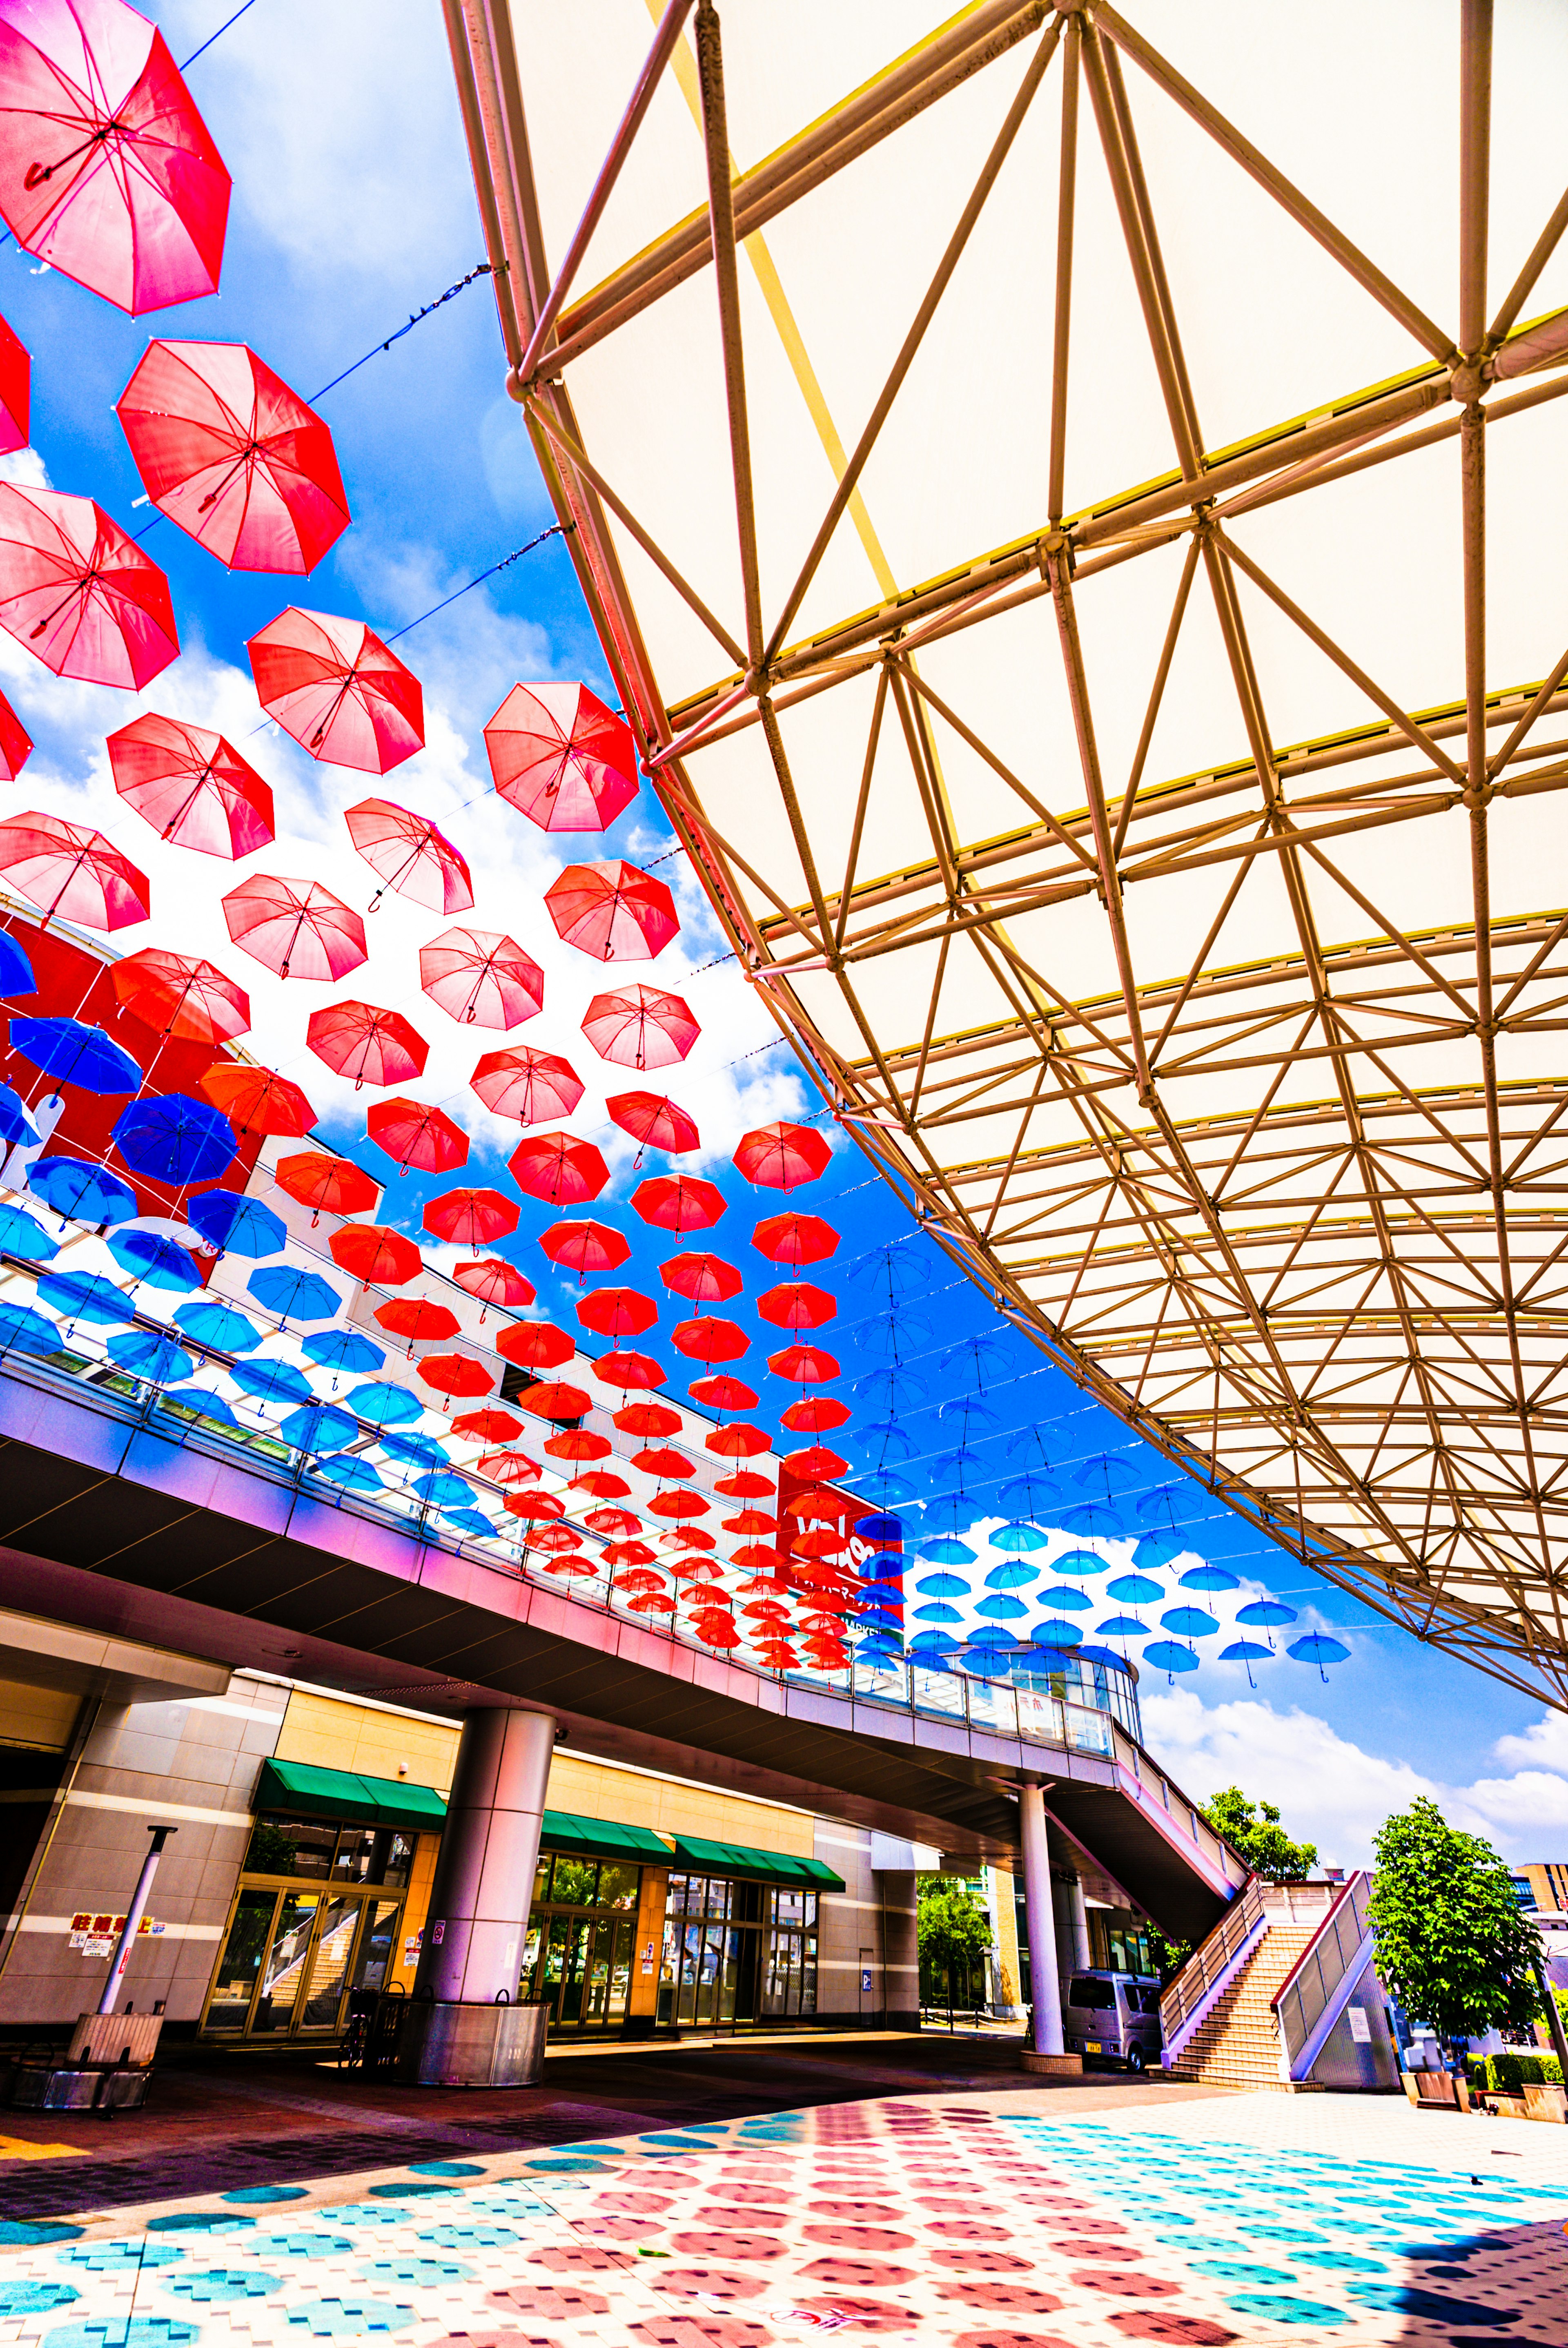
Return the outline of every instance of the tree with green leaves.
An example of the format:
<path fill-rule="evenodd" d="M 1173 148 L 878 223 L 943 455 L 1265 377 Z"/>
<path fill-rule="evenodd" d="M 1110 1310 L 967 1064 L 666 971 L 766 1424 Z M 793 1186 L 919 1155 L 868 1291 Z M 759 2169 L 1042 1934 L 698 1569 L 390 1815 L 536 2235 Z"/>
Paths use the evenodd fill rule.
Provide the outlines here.
<path fill-rule="evenodd" d="M 939 1976 L 945 1983 L 949 2006 L 956 2002 L 951 1992 L 960 1972 L 966 1980 L 992 1943 L 988 1910 L 977 1900 L 968 1883 L 961 1879 L 938 1875 L 917 1879 L 917 1949 L 922 1974 L 935 1990 Z"/>
<path fill-rule="evenodd" d="M 1450 1828 L 1435 1802 L 1419 1797 L 1408 1811 L 1388 1818 L 1375 1839 L 1376 1868 L 1369 1906 L 1376 1966 L 1382 1981 L 1412 2017 L 1430 2025 L 1445 2045 L 1496 2028 L 1523 2031 L 1542 2011 L 1533 1968 L 1542 1957 L 1541 1937 L 1518 1907 L 1508 1865 L 1485 1839 Z"/>
<path fill-rule="evenodd" d="M 1202 1807 L 1206 1819 L 1258 1876 L 1276 1882 L 1298 1881 L 1309 1875 L 1319 1857 L 1316 1844 L 1295 1842 L 1281 1827 L 1281 1808 L 1266 1801 L 1255 1802 L 1234 1785 L 1214 1795 Z"/>

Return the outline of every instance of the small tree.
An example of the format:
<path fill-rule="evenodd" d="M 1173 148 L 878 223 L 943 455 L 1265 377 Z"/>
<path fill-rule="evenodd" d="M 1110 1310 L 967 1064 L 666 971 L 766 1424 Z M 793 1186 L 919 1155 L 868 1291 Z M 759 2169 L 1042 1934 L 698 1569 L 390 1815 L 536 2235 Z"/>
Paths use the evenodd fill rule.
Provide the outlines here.
<path fill-rule="evenodd" d="M 1317 1861 L 1319 1852 L 1315 1843 L 1295 1843 L 1281 1828 L 1281 1808 L 1266 1801 L 1255 1802 L 1234 1785 L 1214 1795 L 1202 1809 L 1206 1818 L 1257 1875 L 1273 1881 L 1297 1881 L 1307 1877 Z"/>
<path fill-rule="evenodd" d="M 1484 1839 L 1450 1828 L 1435 1803 L 1420 1797 L 1408 1811 L 1387 1818 L 1375 1841 L 1377 1865 L 1369 1907 L 1379 1977 L 1411 2015 L 1429 2024 L 1446 2046 L 1494 2027 L 1524 2030 L 1542 2011 L 1533 1967 L 1542 1954 L 1539 1933 L 1518 1909 L 1507 1864 Z"/>
<path fill-rule="evenodd" d="M 921 1968 L 935 1990 L 938 1967 L 941 1969 L 948 1992 L 948 2004 L 953 2004 L 952 1987 L 955 1973 L 961 1967 L 967 1978 L 974 1963 L 982 1958 L 991 1943 L 989 1913 L 976 1900 L 968 1884 L 961 1879 L 927 1875 L 917 1880 L 917 1949 Z"/>

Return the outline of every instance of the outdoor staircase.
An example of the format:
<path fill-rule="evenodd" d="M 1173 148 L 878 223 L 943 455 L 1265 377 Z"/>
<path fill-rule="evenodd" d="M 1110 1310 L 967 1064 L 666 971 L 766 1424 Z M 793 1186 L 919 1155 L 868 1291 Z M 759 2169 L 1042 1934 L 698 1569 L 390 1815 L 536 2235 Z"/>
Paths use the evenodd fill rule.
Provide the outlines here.
<path fill-rule="evenodd" d="M 1327 1884 L 1266 1885 L 1255 1877 L 1229 1912 L 1172 1982 L 1161 2003 L 1169 2077 L 1219 2087 L 1282 2091 L 1291 2087 L 1288 2050 L 1274 2006 L 1307 1951 L 1319 1939 L 1340 1890 Z"/>

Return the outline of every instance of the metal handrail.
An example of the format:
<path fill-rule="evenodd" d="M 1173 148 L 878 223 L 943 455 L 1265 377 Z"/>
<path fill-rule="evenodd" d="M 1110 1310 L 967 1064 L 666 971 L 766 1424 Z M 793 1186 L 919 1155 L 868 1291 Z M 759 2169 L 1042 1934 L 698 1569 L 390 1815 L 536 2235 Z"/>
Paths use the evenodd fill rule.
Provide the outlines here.
<path fill-rule="evenodd" d="M 1265 1920 L 1265 1896 L 1262 1879 L 1254 1874 L 1215 1927 L 1193 1952 L 1161 1998 L 1162 2031 L 1167 2044 L 1177 2036 L 1187 2020 L 1230 1969 L 1242 1945 Z"/>
<path fill-rule="evenodd" d="M 1368 1903 L 1372 1879 L 1368 1870 L 1358 1870 L 1350 1877 L 1307 1945 L 1271 2000 L 1285 2045 L 1293 2057 L 1306 2048 L 1335 1994 L 1357 1963 L 1368 1936 Z"/>

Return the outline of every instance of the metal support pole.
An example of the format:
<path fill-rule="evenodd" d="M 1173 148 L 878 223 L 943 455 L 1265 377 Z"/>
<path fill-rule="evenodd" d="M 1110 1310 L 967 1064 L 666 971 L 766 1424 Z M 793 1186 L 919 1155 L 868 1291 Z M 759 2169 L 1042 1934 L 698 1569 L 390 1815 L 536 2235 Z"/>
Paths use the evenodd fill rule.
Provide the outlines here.
<path fill-rule="evenodd" d="M 1091 1962 L 1090 1937 L 1085 1900 L 1081 1879 L 1075 1876 L 1072 1880 L 1070 1894 L 1070 1907 L 1073 1963 L 1076 1969 L 1088 1970 Z"/>
<path fill-rule="evenodd" d="M 111 1959 L 108 1977 L 97 2008 L 98 2014 L 112 2014 L 141 1920 L 146 1910 L 152 1883 L 169 1836 L 179 1831 L 177 1827 L 155 1826 L 147 1828 L 153 1839 L 141 1869 L 122 1930 Z"/>
<path fill-rule="evenodd" d="M 1554 1996 L 1551 1979 L 1541 1963 L 1537 1961 L 1533 1967 L 1538 1986 L 1545 2006 L 1545 2016 L 1553 2046 L 1561 2066 L 1564 2082 L 1568 2084 L 1568 2035 L 1565 2032 L 1562 2015 Z"/>
<path fill-rule="evenodd" d="M 1061 2054 L 1064 2046 L 1054 1913 L 1042 1788 L 1038 1785 L 1026 1783 L 1020 1787 L 1020 1815 L 1032 1997 L 1033 2048 L 1036 2053 Z"/>

